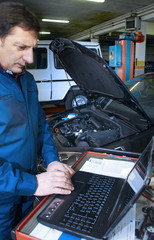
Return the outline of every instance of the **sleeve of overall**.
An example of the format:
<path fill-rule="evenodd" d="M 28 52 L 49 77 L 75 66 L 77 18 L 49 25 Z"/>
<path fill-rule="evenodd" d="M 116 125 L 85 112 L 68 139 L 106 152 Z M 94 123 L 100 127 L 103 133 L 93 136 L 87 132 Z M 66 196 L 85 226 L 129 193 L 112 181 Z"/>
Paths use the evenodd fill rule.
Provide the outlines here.
<path fill-rule="evenodd" d="M 20 170 L 14 167 L 13 167 L 12 163 L 8 162 L 5 160 L 0 158 L 0 191 L 6 193 L 11 193 L 16 195 L 20 195 L 29 196 L 34 194 L 36 190 L 37 186 L 37 183 L 36 176 Z"/>
<path fill-rule="evenodd" d="M 56 145 L 52 135 L 51 129 L 50 131 L 48 120 L 47 122 L 45 113 L 41 107 L 39 105 L 39 129 L 38 140 L 38 144 L 40 149 L 41 155 L 45 162 L 46 167 L 49 163 L 50 163 L 54 161 L 59 161 L 58 153 Z"/>

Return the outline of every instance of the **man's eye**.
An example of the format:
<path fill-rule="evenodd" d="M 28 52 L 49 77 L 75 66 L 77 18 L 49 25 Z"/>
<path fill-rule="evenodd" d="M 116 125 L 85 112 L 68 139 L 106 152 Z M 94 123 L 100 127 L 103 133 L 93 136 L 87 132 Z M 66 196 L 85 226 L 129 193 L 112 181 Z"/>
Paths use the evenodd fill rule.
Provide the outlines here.
<path fill-rule="evenodd" d="M 21 50 L 23 50 L 27 47 L 23 46 L 18 46 L 18 48 Z"/>

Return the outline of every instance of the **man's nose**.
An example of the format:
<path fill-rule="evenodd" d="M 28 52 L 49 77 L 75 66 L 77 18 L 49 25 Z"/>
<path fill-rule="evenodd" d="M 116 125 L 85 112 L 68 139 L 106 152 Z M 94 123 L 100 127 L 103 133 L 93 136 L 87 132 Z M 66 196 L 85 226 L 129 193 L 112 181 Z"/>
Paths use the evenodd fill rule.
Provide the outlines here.
<path fill-rule="evenodd" d="M 24 62 L 25 60 L 25 63 L 29 64 L 33 63 L 33 49 L 29 49 L 25 51 L 23 57 Z"/>

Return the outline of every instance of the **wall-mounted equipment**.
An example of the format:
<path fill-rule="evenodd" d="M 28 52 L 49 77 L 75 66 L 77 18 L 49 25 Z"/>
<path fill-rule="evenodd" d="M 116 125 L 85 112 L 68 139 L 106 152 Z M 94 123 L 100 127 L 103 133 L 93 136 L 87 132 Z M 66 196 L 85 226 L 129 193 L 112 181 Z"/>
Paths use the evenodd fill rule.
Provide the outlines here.
<path fill-rule="evenodd" d="M 119 40 L 118 44 L 109 47 L 109 66 L 114 67 L 115 67 L 115 71 L 117 74 L 121 79 L 124 82 L 130 79 L 131 78 L 133 78 L 133 74 L 134 56 L 134 44 L 135 36 L 133 33 L 129 34 L 124 33 L 119 36 Z M 113 59 L 114 60 L 115 58 L 115 63 L 121 61 L 121 63 L 118 67 L 118 63 L 114 65 Z M 112 60 L 112 55 L 117 55 L 113 58 Z M 117 58 L 118 60 L 117 62 L 116 60 Z"/>
<path fill-rule="evenodd" d="M 115 67 L 115 71 L 118 75 L 118 67 L 122 66 L 121 65 L 121 46 L 119 45 L 115 45 L 113 46 L 109 46 L 109 64 L 111 67 Z"/>
<path fill-rule="evenodd" d="M 141 22 L 140 18 L 135 16 L 136 17 L 132 16 L 125 19 L 125 30 L 128 31 L 136 31 L 140 30 L 141 26 Z"/>
<path fill-rule="evenodd" d="M 144 42 L 145 38 L 145 37 L 141 32 L 138 32 L 134 33 L 128 33 L 130 34 L 124 33 L 119 36 L 119 41 L 117 42 L 116 40 L 116 45 L 112 46 L 109 46 L 109 66 L 114 67 L 115 67 L 115 71 L 117 74 L 121 79 L 124 82 L 134 77 L 134 44 L 136 43 L 140 43 Z"/>

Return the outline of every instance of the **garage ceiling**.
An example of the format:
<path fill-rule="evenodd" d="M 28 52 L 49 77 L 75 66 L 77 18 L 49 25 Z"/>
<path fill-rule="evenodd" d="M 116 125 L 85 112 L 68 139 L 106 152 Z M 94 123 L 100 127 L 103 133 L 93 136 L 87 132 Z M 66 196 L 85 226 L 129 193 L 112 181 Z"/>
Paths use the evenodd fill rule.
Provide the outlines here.
<path fill-rule="evenodd" d="M 27 7 L 35 13 L 39 20 L 41 25 L 42 31 L 50 31 L 51 35 L 40 36 L 40 39 L 53 39 L 56 37 L 64 37 L 68 38 L 73 35 L 99 24 L 107 21 L 124 14 L 134 12 L 153 3 L 153 0 L 107 0 L 103 3 L 92 2 L 85 0 L 20 0 L 15 2 L 20 2 L 24 3 Z M 42 18 L 50 18 L 57 19 L 69 20 L 70 22 L 69 24 L 55 23 L 46 23 L 41 21 Z"/>

